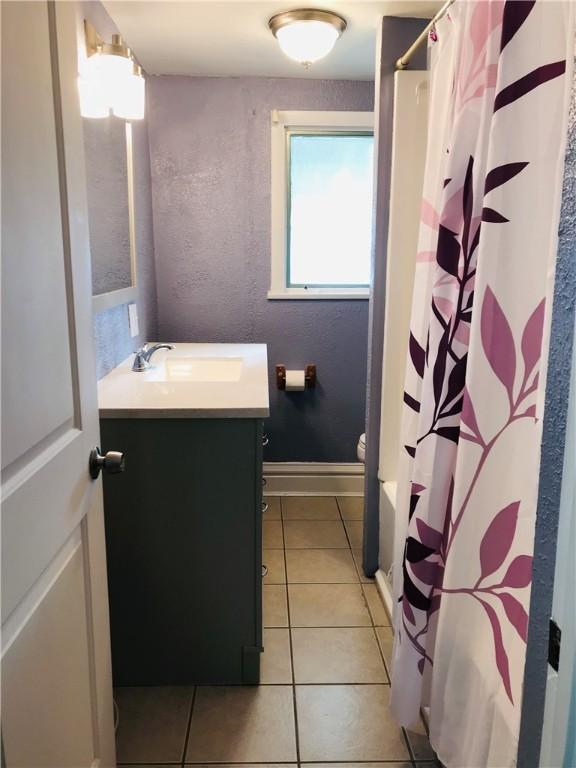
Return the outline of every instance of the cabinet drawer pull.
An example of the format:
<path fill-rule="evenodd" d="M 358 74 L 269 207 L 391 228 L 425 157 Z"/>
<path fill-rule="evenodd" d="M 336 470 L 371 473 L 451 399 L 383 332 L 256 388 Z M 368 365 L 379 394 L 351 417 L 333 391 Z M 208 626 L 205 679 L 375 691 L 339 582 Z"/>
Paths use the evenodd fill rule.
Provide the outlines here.
<path fill-rule="evenodd" d="M 268 568 L 267 566 L 263 564 L 262 566 L 261 573 L 263 579 L 267 574 L 268 572 Z"/>
<path fill-rule="evenodd" d="M 264 478 L 263 476 L 262 481 L 262 485 L 263 487 L 267 485 L 267 478 Z"/>
<path fill-rule="evenodd" d="M 268 445 L 269 443 L 269 439 L 266 433 L 262 437 L 262 446 L 264 447 Z"/>
<path fill-rule="evenodd" d="M 268 502 L 262 502 L 262 514 L 265 514 L 268 510 L 269 506 Z"/>

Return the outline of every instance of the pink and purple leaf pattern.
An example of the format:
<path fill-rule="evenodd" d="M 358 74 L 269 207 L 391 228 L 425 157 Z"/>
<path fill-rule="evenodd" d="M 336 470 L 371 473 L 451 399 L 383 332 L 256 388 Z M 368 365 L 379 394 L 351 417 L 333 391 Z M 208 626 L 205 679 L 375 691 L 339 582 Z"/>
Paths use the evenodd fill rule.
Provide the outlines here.
<path fill-rule="evenodd" d="M 486 601 L 479 599 L 480 603 L 484 609 L 487 615 L 491 625 L 493 635 L 495 658 L 497 667 L 504 686 L 509 699 L 513 703 L 509 665 L 509 659 L 504 645 L 501 626 L 499 618 L 494 608 Z"/>
<path fill-rule="evenodd" d="M 484 535 L 480 545 L 480 562 L 481 572 L 480 581 L 491 575 L 501 567 L 510 551 L 514 538 L 518 516 L 519 502 L 517 501 L 508 505 L 494 517 Z"/>
<path fill-rule="evenodd" d="M 566 89 L 566 36 L 560 36 L 562 5 L 520 0 L 458 0 L 453 7 L 455 23 L 449 18 L 437 26 L 437 40 L 431 48 L 433 74 L 437 47 L 439 61 L 452 68 L 433 84 L 445 96 L 430 103 L 429 151 L 436 151 L 436 162 L 426 169 L 405 381 L 397 496 L 401 531 L 395 551 L 394 584 L 398 609 L 392 678 L 392 707 L 402 725 L 411 726 L 421 706 L 441 699 L 452 724 L 444 739 L 444 718 L 432 728 L 451 765 L 496 764 L 511 768 L 515 757 L 504 742 L 493 755 L 472 739 L 468 711 L 459 711 L 449 692 L 457 680 L 451 665 L 458 664 L 464 678 L 473 670 L 488 669 L 485 685 L 476 687 L 481 700 L 470 705 L 488 723 L 519 718 L 532 572 L 532 553 L 541 424 L 541 391 L 546 365 L 545 328 L 552 248 L 558 220 L 558 203 L 554 188 L 561 163 L 563 95 Z M 532 144 L 514 139 L 520 129 L 532 137 Z M 454 727 L 464 736 L 454 740 Z"/>
<path fill-rule="evenodd" d="M 495 374 L 506 388 L 511 402 L 513 397 L 516 368 L 516 351 L 511 329 L 507 319 L 491 288 L 487 286 L 481 312 L 481 335 L 484 352 Z"/>

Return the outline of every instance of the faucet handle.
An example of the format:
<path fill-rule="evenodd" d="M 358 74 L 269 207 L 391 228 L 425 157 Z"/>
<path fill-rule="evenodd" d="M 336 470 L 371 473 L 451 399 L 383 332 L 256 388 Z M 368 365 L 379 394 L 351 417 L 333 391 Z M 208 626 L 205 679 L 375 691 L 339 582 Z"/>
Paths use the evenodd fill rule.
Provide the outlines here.
<path fill-rule="evenodd" d="M 146 370 L 151 367 L 147 359 L 146 352 L 146 345 L 142 346 L 136 352 L 132 367 L 132 371 L 137 372 L 142 372 Z"/>
<path fill-rule="evenodd" d="M 170 350 L 174 349 L 173 345 L 162 343 L 158 343 L 151 346 L 149 346 L 147 342 L 143 347 L 139 348 L 135 354 L 135 358 L 133 363 L 132 370 L 136 372 L 141 372 L 151 368 L 150 359 L 155 352 L 160 349 L 166 349 Z"/>

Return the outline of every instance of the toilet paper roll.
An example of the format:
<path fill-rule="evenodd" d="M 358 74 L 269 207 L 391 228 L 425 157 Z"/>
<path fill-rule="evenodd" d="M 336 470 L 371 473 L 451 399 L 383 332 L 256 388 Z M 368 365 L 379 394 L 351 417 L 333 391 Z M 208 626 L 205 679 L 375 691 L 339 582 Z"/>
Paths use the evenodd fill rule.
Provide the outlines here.
<path fill-rule="evenodd" d="M 286 391 L 301 391 L 305 389 L 305 370 L 286 370 Z"/>

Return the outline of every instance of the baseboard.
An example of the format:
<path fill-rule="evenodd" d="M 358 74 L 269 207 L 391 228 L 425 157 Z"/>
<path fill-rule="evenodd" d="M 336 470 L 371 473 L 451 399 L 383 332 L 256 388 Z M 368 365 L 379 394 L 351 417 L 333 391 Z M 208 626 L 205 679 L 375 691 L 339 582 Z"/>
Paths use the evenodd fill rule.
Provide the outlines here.
<path fill-rule="evenodd" d="M 375 575 L 375 579 L 377 587 L 385 607 L 387 613 L 390 620 L 390 624 L 393 625 L 393 595 L 391 586 L 388 578 L 382 569 L 378 569 Z"/>
<path fill-rule="evenodd" d="M 266 481 L 265 491 L 266 495 L 321 495 L 362 496 L 364 492 L 364 467 L 363 463 L 277 462 L 265 462 L 263 468 Z"/>

